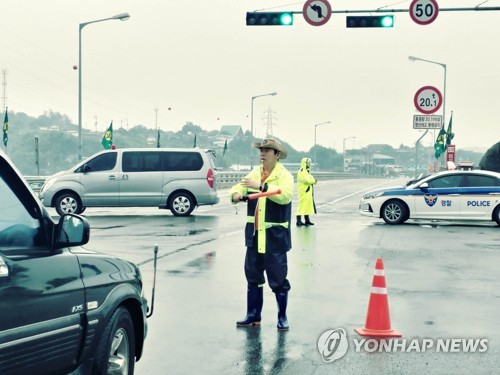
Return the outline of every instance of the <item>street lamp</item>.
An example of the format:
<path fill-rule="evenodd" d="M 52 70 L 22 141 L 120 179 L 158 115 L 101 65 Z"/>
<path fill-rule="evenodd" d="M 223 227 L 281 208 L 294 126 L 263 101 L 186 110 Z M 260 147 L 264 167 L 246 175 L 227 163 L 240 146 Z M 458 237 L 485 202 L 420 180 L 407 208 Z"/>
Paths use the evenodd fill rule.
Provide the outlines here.
<path fill-rule="evenodd" d="M 78 79 L 78 144 L 78 160 L 82 160 L 82 46 L 81 36 L 82 34 L 82 29 L 87 25 L 94 23 L 101 22 L 109 20 L 118 20 L 125 21 L 129 19 L 130 15 L 127 13 L 122 13 L 116 15 L 112 17 L 90 21 L 79 24 L 79 53 L 78 68 L 79 72 Z"/>
<path fill-rule="evenodd" d="M 430 60 L 424 59 L 417 57 L 413 56 L 409 56 L 408 59 L 413 62 L 417 61 L 421 61 L 439 65 L 444 68 L 444 76 L 443 97 L 443 119 L 442 126 L 444 127 L 446 123 L 445 118 L 446 114 L 445 110 L 446 102 L 446 70 L 447 66 L 446 64 Z M 418 143 L 422 137 L 417 141 L 417 145 L 419 144 Z M 433 132 L 433 135 L 435 139 L 435 132 Z"/>
<path fill-rule="evenodd" d="M 254 96 L 251 99 L 251 131 L 252 141 L 254 136 L 253 125 L 253 116 L 254 110 L 253 112 L 254 101 L 256 98 L 266 96 L 274 96 L 278 94 L 276 92 L 272 92 L 272 93 L 263 94 Z M 253 156 L 251 152 L 250 156 L 251 155 L 250 159 L 251 169 L 253 169 Z"/>
<path fill-rule="evenodd" d="M 317 124 L 314 125 L 315 128 L 314 133 L 314 170 L 317 171 L 317 164 L 316 147 L 317 143 L 316 138 L 316 130 L 318 126 L 326 124 L 330 124 L 331 122 L 332 121 L 329 121 L 325 122 Z"/>
<path fill-rule="evenodd" d="M 353 136 L 355 137 L 348 137 L 343 139 L 343 154 L 342 152 L 343 158 L 343 170 L 346 171 L 345 162 L 345 141 L 350 139 L 354 139 L 357 137 Z"/>

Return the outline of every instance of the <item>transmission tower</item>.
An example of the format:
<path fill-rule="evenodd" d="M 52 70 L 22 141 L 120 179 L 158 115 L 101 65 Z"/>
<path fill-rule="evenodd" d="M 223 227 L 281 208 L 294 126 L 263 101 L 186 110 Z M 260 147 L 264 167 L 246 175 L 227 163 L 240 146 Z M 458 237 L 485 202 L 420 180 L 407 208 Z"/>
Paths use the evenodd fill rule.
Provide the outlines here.
<path fill-rule="evenodd" d="M 270 135 L 271 137 L 273 134 L 273 125 L 275 125 L 274 120 L 276 120 L 276 117 L 273 116 L 275 112 L 273 112 L 270 106 L 267 111 L 268 112 L 264 112 L 265 115 L 263 116 L 262 120 L 265 121 L 266 127 L 266 136 Z"/>

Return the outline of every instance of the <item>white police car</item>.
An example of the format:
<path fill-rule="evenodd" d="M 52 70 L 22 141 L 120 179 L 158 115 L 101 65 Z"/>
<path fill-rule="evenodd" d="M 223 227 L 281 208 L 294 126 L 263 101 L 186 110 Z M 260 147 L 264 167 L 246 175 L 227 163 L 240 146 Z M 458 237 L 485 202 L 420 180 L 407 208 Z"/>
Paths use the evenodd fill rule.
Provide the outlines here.
<path fill-rule="evenodd" d="M 404 186 L 377 190 L 364 194 L 360 202 L 359 209 L 361 214 L 382 218 L 387 224 L 400 224 L 409 219 L 478 220 L 486 221 L 493 220 L 500 226 L 500 173 L 483 170 L 452 170 L 440 172 L 410 181 Z"/>

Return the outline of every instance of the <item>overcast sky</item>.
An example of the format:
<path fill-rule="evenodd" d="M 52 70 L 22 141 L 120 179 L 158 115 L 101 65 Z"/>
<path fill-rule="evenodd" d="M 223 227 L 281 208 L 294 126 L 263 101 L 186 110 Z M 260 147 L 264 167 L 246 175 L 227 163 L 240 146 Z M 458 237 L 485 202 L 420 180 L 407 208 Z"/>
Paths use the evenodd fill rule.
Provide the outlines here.
<path fill-rule="evenodd" d="M 241 125 L 245 131 L 250 129 L 251 97 L 277 91 L 277 96 L 265 96 L 254 99 L 254 132 L 259 138 L 265 135 L 270 110 L 274 135 L 288 141 L 296 149 L 305 151 L 314 145 L 315 129 L 318 144 L 342 151 L 344 138 L 356 137 L 345 142 L 346 148 L 363 147 L 372 143 L 413 146 L 422 133 L 413 128 L 413 115 L 418 114 L 412 101 L 418 89 L 427 85 L 435 86 L 444 93 L 444 68 L 432 63 L 408 61 L 410 55 L 446 64 L 446 125 L 453 110 L 453 127 L 457 148 L 487 148 L 500 139 L 500 11 L 480 12 L 441 12 L 431 25 L 422 26 L 412 21 L 408 13 L 395 13 L 395 27 L 391 29 L 346 29 L 345 14 L 333 14 L 328 23 L 318 27 L 310 26 L 299 13 L 291 27 L 246 27 L 245 12 L 256 10 L 301 11 L 304 3 L 273 0 L 199 0 L 183 1 L 161 0 L 50 0 L 3 0 L 1 5 L 0 40 L 0 68 L 6 71 L 6 93 L 8 110 L 37 116 L 49 110 L 65 113 L 77 124 L 78 114 L 78 71 L 72 68 L 78 61 L 78 29 L 80 23 L 110 17 L 127 11 L 131 17 L 128 21 L 109 21 L 88 25 L 82 30 L 83 124 L 87 128 L 104 130 L 112 119 L 115 127 L 131 127 L 139 123 L 153 129 L 157 122 L 160 129 L 178 131 L 188 120 L 208 131 L 218 129 L 223 125 Z M 412 1 L 338 0 L 330 2 L 333 10 L 375 9 L 381 7 L 392 9 L 408 9 Z M 473 7 L 481 3 L 468 0 L 438 0 L 440 8 Z M 431 133 L 422 140 L 425 146 L 434 144 Z M 490 0 L 481 6 L 500 6 L 500 0 Z M 314 126 L 330 120 L 330 125 Z"/>

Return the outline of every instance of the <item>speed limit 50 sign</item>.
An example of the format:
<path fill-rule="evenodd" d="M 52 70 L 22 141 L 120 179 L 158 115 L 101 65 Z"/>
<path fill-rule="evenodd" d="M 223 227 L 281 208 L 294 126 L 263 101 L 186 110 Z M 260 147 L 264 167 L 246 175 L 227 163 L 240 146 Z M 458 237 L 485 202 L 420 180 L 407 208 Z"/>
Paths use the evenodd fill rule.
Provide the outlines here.
<path fill-rule="evenodd" d="M 441 92 L 436 88 L 432 86 L 424 86 L 417 91 L 414 97 L 414 103 L 417 110 L 422 113 L 426 114 L 430 114 L 434 113 L 439 110 L 442 104 L 443 98 Z"/>
<path fill-rule="evenodd" d="M 435 0 L 413 0 L 410 6 L 409 11 L 412 20 L 418 24 L 423 25 L 427 25 L 433 22 L 437 18 L 439 11 L 439 6 Z"/>

